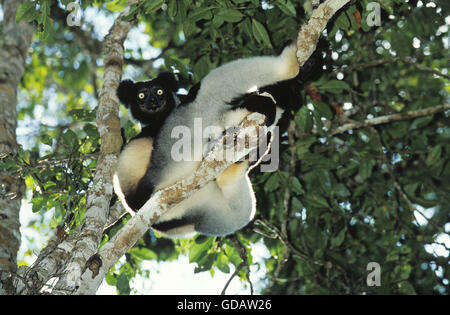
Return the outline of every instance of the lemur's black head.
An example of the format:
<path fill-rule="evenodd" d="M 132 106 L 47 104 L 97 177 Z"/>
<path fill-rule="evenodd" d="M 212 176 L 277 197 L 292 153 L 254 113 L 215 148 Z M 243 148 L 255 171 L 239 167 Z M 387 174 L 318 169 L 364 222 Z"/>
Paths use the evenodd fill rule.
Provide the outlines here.
<path fill-rule="evenodd" d="M 175 106 L 174 94 L 178 89 L 178 82 L 175 76 L 171 73 L 167 72 L 163 72 L 155 79 L 148 81 L 134 82 L 131 80 L 123 80 L 120 84 L 117 90 L 117 95 L 120 101 L 128 108 L 130 108 L 133 118 L 145 124 L 149 124 L 156 118 L 166 113 L 170 113 Z"/>

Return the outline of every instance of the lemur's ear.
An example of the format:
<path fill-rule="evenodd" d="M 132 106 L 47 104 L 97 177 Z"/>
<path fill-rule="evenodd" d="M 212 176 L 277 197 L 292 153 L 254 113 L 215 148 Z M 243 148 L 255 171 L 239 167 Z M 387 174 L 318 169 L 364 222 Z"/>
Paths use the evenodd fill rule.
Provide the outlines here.
<path fill-rule="evenodd" d="M 128 79 L 121 81 L 117 90 L 116 93 L 119 99 L 127 108 L 134 104 L 136 99 L 136 88 L 135 84 L 132 80 Z"/>
<path fill-rule="evenodd" d="M 165 72 L 160 73 L 157 78 L 159 84 L 164 87 L 164 88 L 169 90 L 175 92 L 179 89 L 179 82 L 177 78 L 173 73 L 165 71 Z"/>

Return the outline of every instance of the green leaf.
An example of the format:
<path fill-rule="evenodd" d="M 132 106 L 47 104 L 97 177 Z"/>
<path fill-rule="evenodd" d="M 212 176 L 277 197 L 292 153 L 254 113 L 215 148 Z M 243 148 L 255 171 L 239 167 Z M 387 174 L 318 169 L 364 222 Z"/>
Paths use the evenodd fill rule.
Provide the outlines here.
<path fill-rule="evenodd" d="M 226 245 L 228 246 L 225 247 L 225 252 L 229 260 L 234 266 L 238 266 L 242 261 L 242 260 L 238 252 L 235 247 Z"/>
<path fill-rule="evenodd" d="M 330 108 L 326 103 L 322 102 L 317 102 L 313 103 L 315 109 L 321 117 L 325 117 L 326 119 L 331 120 L 333 116 L 333 114 Z"/>
<path fill-rule="evenodd" d="M 421 128 L 427 126 L 432 121 L 434 116 L 433 115 L 430 115 L 418 118 L 417 118 L 412 122 L 410 128 L 413 129 Z"/>
<path fill-rule="evenodd" d="M 131 291 L 128 278 L 127 277 L 125 273 L 122 273 L 118 276 L 116 286 L 120 294 L 129 294 Z"/>
<path fill-rule="evenodd" d="M 267 45 L 267 47 L 271 48 L 272 47 L 269 35 L 266 29 L 263 24 L 262 24 L 258 21 L 256 19 L 252 19 L 252 28 L 253 34 L 256 39 L 258 42 L 262 42 Z"/>
<path fill-rule="evenodd" d="M 442 146 L 440 145 L 436 145 L 438 146 L 434 146 L 429 153 L 426 160 L 426 164 L 427 166 L 431 166 L 435 164 L 439 161 L 442 151 Z"/>
<path fill-rule="evenodd" d="M 39 33 L 39 36 L 41 40 L 46 41 L 51 33 L 53 26 L 53 21 L 50 17 L 46 15 L 42 15 L 43 17 L 43 24 L 42 22 L 43 27 L 43 31 Z"/>
<path fill-rule="evenodd" d="M 68 129 L 63 135 L 62 140 L 63 138 L 63 143 L 72 148 L 78 146 L 78 138 L 77 136 L 72 130 Z"/>
<path fill-rule="evenodd" d="M 182 24 L 186 19 L 187 15 L 187 11 L 189 3 L 187 3 L 187 0 L 178 0 L 176 1 L 178 6 L 177 9 L 177 14 L 175 20 L 178 24 Z"/>
<path fill-rule="evenodd" d="M 246 18 L 239 24 L 239 28 L 243 30 L 244 34 L 245 34 L 250 38 L 252 38 L 253 37 L 252 24 L 250 19 L 248 18 Z"/>
<path fill-rule="evenodd" d="M 197 79 L 200 80 L 209 73 L 210 67 L 210 65 L 209 56 L 205 55 L 201 57 L 200 57 L 196 63 L 195 64 L 193 69 Z"/>
<path fill-rule="evenodd" d="M 314 110 L 313 112 L 312 110 L 312 115 L 317 126 L 317 130 L 321 136 L 325 136 L 325 134 L 323 128 L 322 116 L 320 115 L 318 111 Z"/>
<path fill-rule="evenodd" d="M 417 294 L 414 288 L 411 284 L 411 283 L 407 281 L 403 281 L 398 284 L 399 290 L 401 294 L 415 295 Z"/>
<path fill-rule="evenodd" d="M 145 1 L 144 4 L 144 9 L 146 14 L 149 14 L 155 12 L 156 12 L 159 8 L 160 10 L 164 2 L 164 0 L 154 0 L 150 1 Z"/>
<path fill-rule="evenodd" d="M 213 243 L 214 239 L 214 237 L 210 237 L 204 242 L 199 244 L 195 243 L 190 247 L 189 252 L 189 262 L 196 262 L 206 255 L 208 250 L 210 249 Z"/>
<path fill-rule="evenodd" d="M 324 192 L 328 192 L 332 190 L 332 181 L 330 173 L 326 170 L 320 170 L 315 173 L 318 175 L 321 186 L 324 191 Z"/>
<path fill-rule="evenodd" d="M 178 4 L 177 6 L 178 0 L 170 0 L 168 4 L 168 7 L 167 12 L 169 17 L 173 19 L 176 17 L 178 10 Z"/>
<path fill-rule="evenodd" d="M 106 276 L 105 279 L 107 284 L 111 286 L 116 286 L 117 284 L 117 278 L 115 277 L 113 272 L 109 271 Z"/>
<path fill-rule="evenodd" d="M 351 88 L 350 87 L 346 82 L 339 80 L 331 80 L 320 86 L 318 86 L 320 90 L 328 92 L 335 94 L 341 94 L 343 90 L 348 90 Z"/>
<path fill-rule="evenodd" d="M 216 262 L 216 266 L 217 266 L 219 270 L 225 273 L 229 273 L 230 271 L 229 262 L 230 264 L 228 257 L 222 252 L 221 252 Z"/>
<path fill-rule="evenodd" d="M 44 209 L 46 210 L 46 207 L 48 196 L 40 195 L 33 196 L 33 197 L 31 201 L 32 205 L 32 212 L 35 213 L 36 213 Z"/>
<path fill-rule="evenodd" d="M 29 22 L 37 18 L 38 14 L 38 13 L 35 8 L 35 3 L 33 2 L 25 2 L 17 9 L 16 18 L 16 23 L 20 22 L 23 18 L 24 19 Z M 29 19 L 33 17 L 31 20 Z"/>
<path fill-rule="evenodd" d="M 295 197 L 293 197 L 292 200 L 292 204 L 291 206 L 293 211 L 301 212 L 303 208 L 303 205 L 299 199 Z"/>
<path fill-rule="evenodd" d="M 194 23 L 188 20 L 187 20 L 183 22 L 183 31 L 186 37 L 189 37 L 194 34 L 199 32 L 201 30 Z"/>
<path fill-rule="evenodd" d="M 267 192 L 272 192 L 276 190 L 280 185 L 280 177 L 277 172 L 276 172 L 272 174 L 266 182 L 264 186 L 264 191 Z"/>
<path fill-rule="evenodd" d="M 335 22 L 336 25 L 341 29 L 345 31 L 346 31 L 349 29 L 350 25 L 350 20 L 349 22 L 347 15 L 346 16 L 345 12 L 342 12 L 337 18 Z"/>
<path fill-rule="evenodd" d="M 330 207 L 326 199 L 323 197 L 317 194 L 308 194 L 307 196 L 306 194 L 305 200 L 307 203 L 313 207 L 320 208 L 330 208 Z"/>
<path fill-rule="evenodd" d="M 300 194 L 304 194 L 305 192 L 298 178 L 297 177 L 293 177 L 292 180 L 292 190 L 297 193 Z"/>
<path fill-rule="evenodd" d="M 313 126 L 313 120 L 311 114 L 309 110 L 306 106 L 303 106 L 297 113 L 295 117 L 295 121 L 301 132 L 306 133 L 310 132 Z"/>
<path fill-rule="evenodd" d="M 204 19 L 204 20 L 208 20 L 212 19 L 213 16 L 211 7 L 205 7 L 207 8 L 203 8 L 197 9 L 189 13 L 187 19 L 192 22 L 196 22 L 196 21 Z"/>
<path fill-rule="evenodd" d="M 394 10 L 392 4 L 393 1 L 391 0 L 380 0 L 379 3 L 380 3 L 382 8 L 386 10 L 390 15 L 394 14 Z"/>
<path fill-rule="evenodd" d="M 333 237 L 332 236 L 331 243 L 331 247 L 334 248 L 339 247 L 343 242 L 345 238 L 346 228 L 344 228 L 339 232 L 337 236 Z"/>
<path fill-rule="evenodd" d="M 415 191 L 416 191 L 420 184 L 421 183 L 411 183 L 404 186 L 404 189 L 406 193 L 409 197 L 413 197 L 415 195 Z"/>
<path fill-rule="evenodd" d="M 153 251 L 147 248 L 133 248 L 129 250 L 129 252 L 130 254 L 140 259 L 145 260 L 156 260 L 158 257 L 158 255 Z"/>
<path fill-rule="evenodd" d="M 364 160 L 360 161 L 358 173 L 363 181 L 367 179 L 371 176 L 372 172 L 372 169 L 374 165 L 374 161 L 366 159 L 362 159 Z"/>
<path fill-rule="evenodd" d="M 275 4 L 282 12 L 293 17 L 296 17 L 297 13 L 295 7 L 290 0 L 278 0 Z"/>
<path fill-rule="evenodd" d="M 92 140 L 94 140 L 99 138 L 99 134 L 97 129 L 93 124 L 87 123 L 83 128 L 83 129 L 86 133 L 91 139 Z"/>
<path fill-rule="evenodd" d="M 350 196 L 351 195 L 349 190 L 347 188 L 343 183 L 338 183 L 334 188 L 334 190 L 335 194 L 339 197 L 345 198 Z"/>
<path fill-rule="evenodd" d="M 216 18 L 216 16 L 228 22 L 239 22 L 244 16 L 242 13 L 237 10 L 232 9 L 228 9 L 222 8 L 223 9 L 219 9 L 215 15 Z"/>

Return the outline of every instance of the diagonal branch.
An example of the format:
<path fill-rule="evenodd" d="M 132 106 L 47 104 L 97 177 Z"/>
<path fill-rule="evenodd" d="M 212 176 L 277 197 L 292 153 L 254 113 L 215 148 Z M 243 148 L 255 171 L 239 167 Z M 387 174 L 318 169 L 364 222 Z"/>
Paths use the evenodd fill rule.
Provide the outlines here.
<path fill-rule="evenodd" d="M 409 111 L 395 114 L 380 116 L 375 118 L 345 124 L 335 128 L 331 129 L 327 134 L 331 136 L 353 129 L 383 124 L 395 121 L 404 120 L 430 115 L 437 113 L 443 112 L 450 109 L 450 104 L 443 105 L 417 110 L 413 111 Z"/>
<path fill-rule="evenodd" d="M 395 57 L 397 58 L 392 58 L 377 60 L 370 62 L 353 64 L 353 65 L 341 68 L 334 71 L 328 74 L 328 78 L 332 77 L 341 72 L 350 72 L 356 69 L 370 67 L 374 67 L 390 63 L 401 62 L 407 63 L 423 71 L 432 73 L 436 75 L 444 78 L 450 81 L 450 75 L 445 74 L 435 69 L 433 69 L 413 61 L 412 58 L 406 57 Z"/>
<path fill-rule="evenodd" d="M 144 234 L 158 218 L 172 207 L 187 198 L 217 177 L 230 166 L 247 155 L 253 150 L 257 148 L 257 143 L 251 143 L 249 147 L 238 146 L 236 153 L 232 159 L 228 160 L 220 158 L 223 153 L 223 143 L 234 144 L 234 141 L 230 141 L 230 137 L 234 139 L 239 138 L 243 139 L 245 135 L 253 134 L 254 132 L 259 133 L 260 128 L 267 129 L 263 126 L 264 120 L 262 114 L 251 114 L 241 124 L 237 131 L 232 134 L 226 134 L 210 152 L 207 156 L 200 164 L 199 168 L 191 175 L 162 190 L 156 192 L 145 204 L 109 242 L 105 244 L 97 254 L 101 262 L 98 269 L 92 270 L 88 268 L 83 275 L 81 284 L 77 294 L 94 294 L 108 271 L 120 257 L 128 251 Z"/>

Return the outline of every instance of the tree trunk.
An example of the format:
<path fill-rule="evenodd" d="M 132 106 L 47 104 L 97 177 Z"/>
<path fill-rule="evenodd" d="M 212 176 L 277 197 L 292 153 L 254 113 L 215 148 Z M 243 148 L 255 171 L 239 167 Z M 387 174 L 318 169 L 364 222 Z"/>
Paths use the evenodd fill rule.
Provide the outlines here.
<path fill-rule="evenodd" d="M 33 29 L 27 22 L 16 23 L 16 10 L 25 0 L 3 0 L 2 4 L 4 16 L 3 31 L 0 40 L 0 157 L 17 154 L 18 146 L 16 139 L 17 117 L 16 107 L 17 101 L 17 90 L 19 82 L 24 72 L 26 59 L 30 45 L 32 41 Z M 15 271 L 16 267 L 17 255 L 21 240 L 19 214 L 22 199 L 25 189 L 24 181 L 18 176 L 5 172 L 0 172 L 0 294 L 5 293 L 2 282 L 8 278 L 10 273 Z"/>

